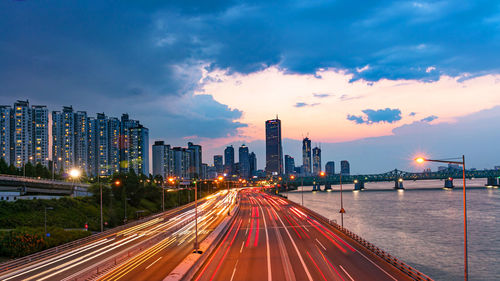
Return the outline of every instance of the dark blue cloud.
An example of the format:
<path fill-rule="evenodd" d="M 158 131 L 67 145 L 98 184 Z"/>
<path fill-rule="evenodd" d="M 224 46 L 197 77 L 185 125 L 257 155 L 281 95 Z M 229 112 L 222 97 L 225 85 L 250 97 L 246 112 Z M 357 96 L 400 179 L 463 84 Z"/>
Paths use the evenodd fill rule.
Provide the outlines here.
<path fill-rule="evenodd" d="M 313 93 L 313 96 L 316 98 L 325 98 L 333 96 L 331 95 L 333 94 L 323 93 Z"/>
<path fill-rule="evenodd" d="M 311 104 L 303 102 L 298 102 L 293 106 L 298 108 L 305 107 L 313 107 L 321 104 L 319 103 L 313 103 Z"/>
<path fill-rule="evenodd" d="M 398 109 L 393 109 L 388 108 L 382 109 L 377 110 L 369 109 L 361 110 L 365 114 L 364 116 L 348 115 L 347 118 L 348 120 L 353 121 L 358 124 L 365 124 L 382 123 L 386 122 L 387 123 L 393 123 L 397 121 L 401 120 L 401 111 Z"/>
<path fill-rule="evenodd" d="M 413 112 L 409 113 L 409 116 L 412 117 L 416 115 L 416 112 Z"/>
<path fill-rule="evenodd" d="M 430 122 L 438 118 L 438 117 L 434 115 L 430 115 L 432 116 L 429 116 L 420 120 L 422 122 Z"/>

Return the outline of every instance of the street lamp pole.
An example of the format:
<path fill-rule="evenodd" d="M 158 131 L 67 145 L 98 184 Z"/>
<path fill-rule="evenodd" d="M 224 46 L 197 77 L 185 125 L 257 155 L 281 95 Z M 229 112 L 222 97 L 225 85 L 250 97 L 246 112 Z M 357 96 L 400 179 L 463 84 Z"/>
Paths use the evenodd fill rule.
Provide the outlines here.
<path fill-rule="evenodd" d="M 466 170 L 465 161 L 465 157 L 466 156 L 462 155 L 462 161 L 435 160 L 428 159 L 421 157 L 415 159 L 416 163 L 430 162 L 434 162 L 452 164 L 462 165 L 463 169 L 462 175 L 463 177 L 463 214 L 464 234 L 464 280 L 467 281 L 468 279 L 468 258 L 467 235 L 467 217 L 466 194 L 466 181 L 465 168 Z"/>
<path fill-rule="evenodd" d="M 343 196 L 342 179 L 342 172 L 340 172 L 340 198 L 341 208 L 339 212 L 340 212 L 341 216 L 341 227 L 343 230 L 344 226 L 343 221 L 343 216 L 345 212 L 345 209 L 343 207 Z"/>
<path fill-rule="evenodd" d="M 195 242 L 194 249 L 195 247 L 195 252 L 198 253 L 198 239 L 197 222 L 197 217 L 198 219 L 197 212 L 197 203 L 198 199 L 197 192 L 197 182 L 195 179 Z"/>

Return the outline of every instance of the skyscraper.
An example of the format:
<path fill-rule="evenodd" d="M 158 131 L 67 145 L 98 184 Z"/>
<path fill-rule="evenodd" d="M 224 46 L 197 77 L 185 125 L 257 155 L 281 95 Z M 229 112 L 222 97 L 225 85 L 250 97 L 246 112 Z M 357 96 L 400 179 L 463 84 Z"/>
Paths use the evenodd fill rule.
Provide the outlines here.
<path fill-rule="evenodd" d="M 281 175 L 283 172 L 283 161 L 282 146 L 281 125 L 281 121 L 277 118 L 275 119 L 265 121 L 266 133 L 266 173 L 270 175 Z"/>
<path fill-rule="evenodd" d="M 12 143 L 11 125 L 12 117 L 12 108 L 9 106 L 0 106 L 0 158 L 3 158 L 7 164 L 11 164 L 11 154 L 13 146 Z"/>
<path fill-rule="evenodd" d="M 129 172 L 129 161 L 128 163 L 130 148 L 130 129 L 137 127 L 139 125 L 139 121 L 129 119 L 129 114 L 122 114 L 121 118 L 120 127 L 120 162 L 121 160 L 120 167 L 121 172 Z"/>
<path fill-rule="evenodd" d="M 239 149 L 239 173 L 242 178 L 247 179 L 250 177 L 250 168 L 249 153 L 249 149 L 243 143 L 242 145 Z"/>
<path fill-rule="evenodd" d="M 87 114 L 85 111 L 77 111 L 75 114 L 75 123 L 74 127 L 75 133 L 75 165 L 85 173 L 89 174 L 88 163 L 89 154 L 88 156 L 89 147 L 89 126 Z"/>
<path fill-rule="evenodd" d="M 295 166 L 294 158 L 288 155 L 285 155 L 285 174 L 288 175 L 294 174 Z"/>
<path fill-rule="evenodd" d="M 326 163 L 325 168 L 326 175 L 331 176 L 333 176 L 335 173 L 335 165 L 334 161 L 330 161 Z"/>
<path fill-rule="evenodd" d="M 318 175 L 321 171 L 322 166 L 321 165 L 321 150 L 319 147 L 315 147 L 314 149 L 313 147 L 313 174 Z"/>
<path fill-rule="evenodd" d="M 171 150 L 173 150 L 174 160 L 174 174 L 175 176 L 180 178 L 189 179 L 189 172 L 190 154 L 185 148 L 179 147 L 175 147 Z"/>
<path fill-rule="evenodd" d="M 311 140 L 307 137 L 303 139 L 303 146 L 302 150 L 303 160 L 302 172 L 304 175 L 308 175 L 311 174 Z"/>
<path fill-rule="evenodd" d="M 217 174 L 221 175 L 224 171 L 223 156 L 221 155 L 214 155 L 213 160 L 214 158 L 214 164 Z"/>
<path fill-rule="evenodd" d="M 346 160 L 342 160 L 341 163 L 341 173 L 343 176 L 346 175 L 350 175 L 350 165 L 348 161 Z"/>
<path fill-rule="evenodd" d="M 152 163 L 153 167 L 153 176 L 161 176 L 165 181 L 168 177 L 173 175 L 173 157 L 172 152 L 169 145 L 165 145 L 164 141 L 156 141 L 152 147 L 152 155 L 153 159 Z"/>
<path fill-rule="evenodd" d="M 234 164 L 235 163 L 234 158 L 234 149 L 232 145 L 229 146 L 228 145 L 224 151 L 225 164 L 224 165 L 224 172 L 228 175 L 232 175 L 235 169 Z"/>
<path fill-rule="evenodd" d="M 110 117 L 108 120 L 108 135 L 109 147 L 108 151 L 109 165 L 109 174 L 119 173 L 120 171 L 120 120 L 114 117 Z"/>
<path fill-rule="evenodd" d="M 252 151 L 249 155 L 249 163 L 250 175 L 251 177 L 255 176 L 255 174 L 257 170 L 257 163 L 256 154 L 253 152 Z"/>

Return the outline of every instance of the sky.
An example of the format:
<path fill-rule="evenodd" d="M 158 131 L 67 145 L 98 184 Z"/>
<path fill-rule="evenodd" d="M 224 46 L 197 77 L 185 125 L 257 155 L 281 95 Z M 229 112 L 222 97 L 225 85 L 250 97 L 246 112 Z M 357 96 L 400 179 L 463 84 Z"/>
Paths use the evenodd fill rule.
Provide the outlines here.
<path fill-rule="evenodd" d="M 284 153 L 294 156 L 297 165 L 301 165 L 301 140 L 305 135 L 322 148 L 323 162 L 350 160 L 352 173 L 380 173 L 396 168 L 410 171 L 423 169 L 411 162 L 419 154 L 434 158 L 450 158 L 465 154 L 472 168 L 490 168 L 500 164 L 500 149 L 497 141 L 500 135 L 500 4 L 496 1 L 326 1 L 317 0 L 293 1 L 125 1 L 9 0 L 0 2 L 0 104 L 11 104 L 18 99 L 29 99 L 32 104 L 46 104 L 52 110 L 59 110 L 66 105 L 94 114 L 100 111 L 114 117 L 126 112 L 150 129 L 151 142 L 161 139 L 175 146 L 185 146 L 188 141 L 203 144 L 205 162 L 211 164 L 213 154 L 222 154 L 224 146 L 247 144 L 257 155 L 259 169 L 265 167 L 264 122 L 278 115 L 282 122 Z"/>

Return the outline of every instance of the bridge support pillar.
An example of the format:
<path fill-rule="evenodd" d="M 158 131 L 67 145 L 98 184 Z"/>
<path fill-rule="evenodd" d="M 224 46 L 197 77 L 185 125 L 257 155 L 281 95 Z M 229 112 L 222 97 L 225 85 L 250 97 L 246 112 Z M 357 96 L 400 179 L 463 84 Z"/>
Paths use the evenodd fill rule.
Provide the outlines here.
<path fill-rule="evenodd" d="M 498 186 L 499 184 L 498 179 L 495 177 L 488 177 L 487 180 L 486 186 Z"/>
<path fill-rule="evenodd" d="M 404 189 L 403 180 L 404 179 L 399 178 L 401 179 L 395 180 L 395 185 L 394 187 L 396 190 L 400 189 Z"/>
<path fill-rule="evenodd" d="M 364 187 L 364 182 L 355 180 L 354 183 L 354 190 L 362 190 L 366 187 Z"/>
<path fill-rule="evenodd" d="M 327 183 L 326 185 L 325 183 L 325 191 L 332 190 L 331 184 Z"/>
<path fill-rule="evenodd" d="M 449 178 L 450 179 L 445 179 L 444 186 L 444 188 L 454 188 L 453 181 L 453 179 Z"/>

